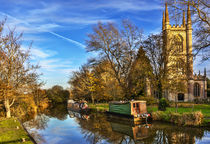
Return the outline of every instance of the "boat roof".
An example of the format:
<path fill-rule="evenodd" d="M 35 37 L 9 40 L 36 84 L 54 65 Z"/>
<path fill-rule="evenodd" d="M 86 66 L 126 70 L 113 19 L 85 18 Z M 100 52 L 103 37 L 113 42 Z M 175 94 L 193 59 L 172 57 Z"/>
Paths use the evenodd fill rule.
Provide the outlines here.
<path fill-rule="evenodd" d="M 109 103 L 116 104 L 121 104 L 134 103 L 146 103 L 146 101 L 140 100 L 132 100 L 130 101 L 112 101 Z"/>

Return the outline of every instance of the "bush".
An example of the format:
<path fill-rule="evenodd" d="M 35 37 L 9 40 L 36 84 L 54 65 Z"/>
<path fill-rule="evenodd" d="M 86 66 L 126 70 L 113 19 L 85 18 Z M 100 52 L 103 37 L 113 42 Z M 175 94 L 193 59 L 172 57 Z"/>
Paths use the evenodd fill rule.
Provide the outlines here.
<path fill-rule="evenodd" d="M 170 119 L 170 113 L 167 113 L 162 111 L 158 111 L 156 112 L 152 112 L 152 118 L 153 120 L 157 120 L 160 121 L 160 120 L 165 121 L 169 121 Z"/>
<path fill-rule="evenodd" d="M 170 122 L 180 125 L 184 124 L 183 123 L 183 119 L 181 114 L 180 113 L 176 113 L 172 112 L 170 115 Z"/>
<path fill-rule="evenodd" d="M 158 110 L 163 111 L 164 111 L 167 109 L 165 108 L 169 106 L 169 102 L 164 98 L 161 98 L 159 102 L 158 109 Z"/>
<path fill-rule="evenodd" d="M 153 97 L 143 97 L 143 96 L 138 99 L 140 100 L 145 100 L 147 103 L 147 105 L 152 105 L 157 104 L 157 102 L 155 98 Z"/>
<path fill-rule="evenodd" d="M 184 123 L 182 124 L 187 125 L 193 125 L 197 126 L 202 124 L 203 120 L 203 114 L 201 112 L 197 111 L 198 112 L 183 113 L 182 115 Z"/>
<path fill-rule="evenodd" d="M 153 120 L 164 121 L 170 122 L 180 125 L 194 126 L 198 126 L 202 124 L 203 122 L 203 114 L 200 112 L 199 111 L 195 112 L 187 112 L 182 114 L 178 113 L 170 112 L 169 113 L 161 111 L 156 111 L 158 112 L 152 112 L 152 118 Z"/>
<path fill-rule="evenodd" d="M 197 104 L 210 104 L 210 99 L 209 98 L 201 99 L 200 98 L 196 98 L 195 100 L 194 98 L 194 103 Z"/>

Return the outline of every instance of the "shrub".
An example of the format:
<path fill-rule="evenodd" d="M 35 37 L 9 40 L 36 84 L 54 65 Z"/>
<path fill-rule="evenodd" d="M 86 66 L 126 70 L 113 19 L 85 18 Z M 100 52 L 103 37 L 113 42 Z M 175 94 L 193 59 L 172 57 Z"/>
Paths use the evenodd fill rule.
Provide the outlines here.
<path fill-rule="evenodd" d="M 157 104 L 157 102 L 155 98 L 153 97 L 143 97 L 143 96 L 138 99 L 140 100 L 145 100 L 147 103 L 147 105 L 152 105 Z"/>
<path fill-rule="evenodd" d="M 170 119 L 170 113 L 168 113 L 161 111 L 155 111 L 157 112 L 152 112 L 152 119 L 154 120 L 156 120 L 161 121 L 159 120 L 165 121 L 169 121 Z"/>
<path fill-rule="evenodd" d="M 208 98 L 203 99 L 197 98 L 195 98 L 194 101 L 195 104 L 210 104 L 210 99 Z"/>
<path fill-rule="evenodd" d="M 172 112 L 170 118 L 170 122 L 180 125 L 184 124 L 183 123 L 183 119 L 181 114 Z"/>
<path fill-rule="evenodd" d="M 169 103 L 165 98 L 161 98 L 159 102 L 158 109 L 158 110 L 165 111 L 166 109 L 167 106 L 168 108 L 169 104 Z"/>
<path fill-rule="evenodd" d="M 182 124 L 187 125 L 192 125 L 197 126 L 202 124 L 203 120 L 203 114 L 201 112 L 197 111 L 198 112 L 183 113 L 182 116 L 184 123 Z"/>
<path fill-rule="evenodd" d="M 203 122 L 203 114 L 200 112 L 199 111 L 195 112 L 189 112 L 181 114 L 179 113 L 169 112 L 169 113 L 161 111 L 156 111 L 158 112 L 152 112 L 152 118 L 153 120 L 164 121 L 171 122 L 179 125 L 198 126 L 202 124 Z"/>
<path fill-rule="evenodd" d="M 157 112 L 152 112 L 152 119 L 154 120 L 158 120 L 156 121 L 162 120 L 162 117 L 161 116 L 163 112 L 161 111 L 155 111 Z"/>

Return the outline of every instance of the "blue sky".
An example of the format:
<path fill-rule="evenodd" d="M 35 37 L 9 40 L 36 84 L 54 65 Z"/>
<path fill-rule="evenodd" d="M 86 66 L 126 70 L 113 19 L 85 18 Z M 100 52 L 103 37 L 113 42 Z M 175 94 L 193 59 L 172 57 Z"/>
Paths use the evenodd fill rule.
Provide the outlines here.
<path fill-rule="evenodd" d="M 0 0 L 0 21 L 6 17 L 7 17 L 7 25 L 11 28 L 15 27 L 17 32 L 24 32 L 23 38 L 24 40 L 22 47 L 24 50 L 33 41 L 32 49 L 31 50 L 33 63 L 38 63 L 41 67 L 39 71 L 44 74 L 40 77 L 46 84 L 43 88 L 49 88 L 56 84 L 60 85 L 67 89 L 68 86 L 67 81 L 68 81 L 72 71 L 78 70 L 79 67 L 87 61 L 87 59 L 94 56 L 95 54 L 87 53 L 85 49 L 85 41 L 87 38 L 87 34 L 92 32 L 93 26 L 99 22 L 112 22 L 118 24 L 120 23 L 122 19 L 129 19 L 136 25 L 144 30 L 144 34 L 147 35 L 150 33 L 158 33 L 161 29 L 161 20 L 163 8 L 160 0 Z M 201 64 L 196 59 L 194 67 L 196 72 L 200 69 L 202 73 L 204 66 L 210 66 L 208 62 Z"/>

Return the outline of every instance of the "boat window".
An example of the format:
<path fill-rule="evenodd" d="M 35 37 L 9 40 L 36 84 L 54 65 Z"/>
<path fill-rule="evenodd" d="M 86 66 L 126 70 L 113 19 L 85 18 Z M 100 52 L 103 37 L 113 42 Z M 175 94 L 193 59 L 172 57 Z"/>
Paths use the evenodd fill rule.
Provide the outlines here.
<path fill-rule="evenodd" d="M 136 103 L 136 107 L 139 107 L 139 103 Z"/>
<path fill-rule="evenodd" d="M 133 103 L 133 108 L 135 108 L 135 103 Z"/>

